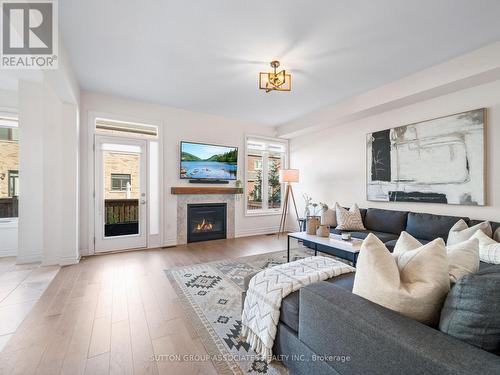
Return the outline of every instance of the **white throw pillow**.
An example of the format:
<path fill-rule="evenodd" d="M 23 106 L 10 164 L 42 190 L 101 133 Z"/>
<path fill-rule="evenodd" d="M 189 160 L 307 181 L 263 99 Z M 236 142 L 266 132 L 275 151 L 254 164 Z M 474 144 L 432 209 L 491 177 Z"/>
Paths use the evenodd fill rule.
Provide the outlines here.
<path fill-rule="evenodd" d="M 442 239 L 435 240 L 426 245 L 411 250 L 407 250 L 400 246 L 400 253 L 394 257 L 374 234 L 369 234 L 362 244 L 357 263 L 353 289 L 353 293 L 399 313 L 426 324 L 434 325 L 438 323 L 443 302 L 450 289 L 450 283 L 448 273 L 448 262 L 445 244 Z"/>
<path fill-rule="evenodd" d="M 327 225 L 332 227 L 336 227 L 337 226 L 336 213 L 334 209 L 328 209 L 324 211 L 321 216 L 321 224 L 323 225 Z"/>
<path fill-rule="evenodd" d="M 479 252 L 480 260 L 487 263 L 496 264 L 500 264 L 500 243 L 494 240 L 489 237 L 483 232 L 479 229 L 473 237 L 479 241 Z"/>
<path fill-rule="evenodd" d="M 449 275 L 451 283 L 456 283 L 458 279 L 464 276 L 479 271 L 479 240 L 472 238 L 464 242 L 446 247 L 449 266 Z M 413 250 L 423 245 L 421 243 L 407 232 L 402 232 L 394 248 L 393 255 L 399 263 L 399 254 L 409 250 Z"/>
<path fill-rule="evenodd" d="M 448 246 L 453 245 L 469 240 L 477 231 L 477 230 L 481 230 L 491 238 L 492 236 L 492 229 L 490 223 L 486 221 L 470 227 L 467 224 L 463 219 L 460 219 L 450 230 L 448 237 L 447 244 Z"/>
<path fill-rule="evenodd" d="M 336 213 L 337 225 L 336 229 L 341 230 L 365 230 L 362 219 L 361 214 L 359 208 L 356 203 L 351 207 L 349 211 L 342 207 L 336 202 L 335 209 Z"/>

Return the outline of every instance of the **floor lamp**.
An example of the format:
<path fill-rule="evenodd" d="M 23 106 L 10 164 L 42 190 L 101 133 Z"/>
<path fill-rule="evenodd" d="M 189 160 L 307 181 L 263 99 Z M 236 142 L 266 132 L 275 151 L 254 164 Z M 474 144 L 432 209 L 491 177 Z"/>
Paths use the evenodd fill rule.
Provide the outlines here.
<path fill-rule="evenodd" d="M 297 220 L 299 219 L 297 208 L 291 184 L 299 182 L 299 170 L 295 169 L 284 169 L 279 171 L 279 179 L 280 183 L 286 184 L 285 196 L 284 197 L 283 207 L 278 235 L 285 232 L 286 223 L 286 219 L 288 212 L 288 208 L 290 196 L 291 196 L 296 214 Z M 300 229 L 300 222 L 299 227 Z"/>

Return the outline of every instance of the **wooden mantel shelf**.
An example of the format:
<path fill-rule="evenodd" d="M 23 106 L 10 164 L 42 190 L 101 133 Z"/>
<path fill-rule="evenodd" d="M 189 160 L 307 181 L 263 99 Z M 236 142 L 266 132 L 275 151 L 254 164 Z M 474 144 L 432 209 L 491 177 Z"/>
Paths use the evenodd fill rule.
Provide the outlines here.
<path fill-rule="evenodd" d="M 207 194 L 243 194 L 243 188 L 223 187 L 210 187 L 206 186 L 204 187 L 171 187 L 171 194 L 178 195 L 196 194 L 200 195 Z"/>

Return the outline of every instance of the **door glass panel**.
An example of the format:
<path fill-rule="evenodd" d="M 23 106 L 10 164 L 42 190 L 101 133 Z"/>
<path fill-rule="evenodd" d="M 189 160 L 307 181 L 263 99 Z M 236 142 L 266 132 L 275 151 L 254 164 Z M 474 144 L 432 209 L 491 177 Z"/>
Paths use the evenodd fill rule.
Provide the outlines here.
<path fill-rule="evenodd" d="M 118 145 L 104 144 L 103 148 L 104 194 L 104 237 L 112 237 L 130 235 L 136 235 L 140 234 L 139 221 L 140 182 L 140 161 L 141 155 L 136 151 L 141 149 L 123 145 Z"/>
<path fill-rule="evenodd" d="M 150 215 L 149 222 L 150 235 L 158 235 L 160 231 L 160 225 L 159 221 L 160 217 L 160 202 L 159 179 L 160 178 L 159 171 L 159 147 L 158 142 L 154 142 L 152 141 L 149 148 L 150 152 L 149 153 L 149 211 Z"/>

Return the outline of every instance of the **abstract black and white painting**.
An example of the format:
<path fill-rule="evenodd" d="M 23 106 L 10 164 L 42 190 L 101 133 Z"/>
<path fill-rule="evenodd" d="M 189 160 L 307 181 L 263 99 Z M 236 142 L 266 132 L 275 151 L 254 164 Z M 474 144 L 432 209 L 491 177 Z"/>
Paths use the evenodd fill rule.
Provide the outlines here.
<path fill-rule="evenodd" d="M 367 135 L 367 199 L 371 201 L 418 202 L 469 205 L 485 205 L 485 150 L 484 145 L 486 109 L 479 109 L 435 119 L 376 132 Z"/>

